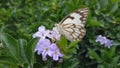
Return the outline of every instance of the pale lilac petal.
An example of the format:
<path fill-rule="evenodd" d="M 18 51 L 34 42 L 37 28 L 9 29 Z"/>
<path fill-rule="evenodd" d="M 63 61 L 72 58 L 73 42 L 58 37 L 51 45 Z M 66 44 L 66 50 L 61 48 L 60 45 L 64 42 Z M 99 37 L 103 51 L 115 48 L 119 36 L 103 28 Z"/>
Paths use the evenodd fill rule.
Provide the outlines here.
<path fill-rule="evenodd" d="M 56 44 L 54 43 L 53 42 L 50 46 L 50 50 L 53 51 L 54 51 L 58 50 L 59 52 L 59 50 Z"/>
<path fill-rule="evenodd" d="M 41 33 L 39 32 L 37 32 L 32 35 L 33 38 L 40 37 L 41 37 Z"/>
<path fill-rule="evenodd" d="M 59 57 L 58 55 L 53 55 L 53 60 L 58 61 Z"/>
<path fill-rule="evenodd" d="M 52 57 L 54 52 L 53 52 L 49 50 L 48 54 L 51 58 Z"/>
<path fill-rule="evenodd" d="M 46 39 L 40 39 L 37 44 L 35 48 L 35 53 L 37 51 L 38 56 L 39 55 L 43 52 L 45 48 L 50 46 L 51 42 L 50 44 L 50 40 Z"/>
<path fill-rule="evenodd" d="M 107 41 L 106 42 L 106 37 L 103 37 L 100 41 L 100 43 L 101 45 L 106 43 Z"/>
<path fill-rule="evenodd" d="M 110 48 L 112 45 L 113 40 L 111 40 L 107 39 L 107 42 L 105 44 L 106 47 Z"/>
<path fill-rule="evenodd" d="M 99 35 L 96 40 L 97 43 L 98 41 L 101 45 L 105 44 L 104 45 L 109 48 L 113 45 L 112 44 L 113 41 L 106 38 L 105 36 Z"/>
<path fill-rule="evenodd" d="M 106 43 L 106 37 L 105 37 L 101 35 L 99 35 L 96 40 L 96 42 L 100 42 L 101 45 Z"/>
<path fill-rule="evenodd" d="M 45 39 L 47 36 L 47 32 L 45 31 L 41 31 L 39 35 L 41 36 L 39 37 Z"/>
<path fill-rule="evenodd" d="M 63 57 L 64 55 L 59 52 L 59 57 Z"/>
<path fill-rule="evenodd" d="M 99 41 L 102 37 L 103 36 L 99 35 L 96 40 L 96 42 L 100 42 Z"/>
<path fill-rule="evenodd" d="M 40 26 L 38 29 L 38 30 L 34 35 L 33 33 L 33 38 L 36 38 L 37 37 L 45 39 L 47 36 L 47 31 L 44 26 Z"/>
<path fill-rule="evenodd" d="M 42 60 L 45 61 L 48 59 L 46 57 L 42 57 Z"/>
<path fill-rule="evenodd" d="M 36 45 L 35 50 L 33 51 L 37 52 L 38 56 L 39 55 L 42 53 L 43 49 L 41 45 Z"/>
<path fill-rule="evenodd" d="M 42 57 L 45 58 L 46 58 L 47 54 L 47 52 L 45 51 L 42 52 Z"/>
<path fill-rule="evenodd" d="M 53 39 L 52 31 L 48 30 L 46 32 L 46 36 L 52 39 Z"/>
<path fill-rule="evenodd" d="M 43 52 L 42 51 L 42 56 L 43 60 L 46 58 L 49 53 L 49 50 L 45 50 L 45 48 Z"/>
<path fill-rule="evenodd" d="M 50 40 L 46 39 L 43 41 L 44 45 L 42 46 L 46 47 L 50 46 L 51 43 Z"/>
<path fill-rule="evenodd" d="M 50 50 L 51 52 L 50 57 L 53 57 L 53 60 L 57 61 L 58 59 L 59 61 L 59 57 L 63 57 L 63 54 L 61 54 L 59 49 L 55 43 L 52 43 L 50 46 Z"/>
<path fill-rule="evenodd" d="M 44 31 L 40 31 L 42 32 L 35 32 L 37 33 L 33 34 L 33 38 L 36 38 L 37 37 L 45 39 L 46 37 L 46 32 Z"/>
<path fill-rule="evenodd" d="M 37 46 L 43 46 L 41 47 L 49 46 L 51 44 L 50 40 L 46 39 L 40 39 L 37 44 Z"/>
<path fill-rule="evenodd" d="M 44 26 L 40 26 L 38 29 L 38 31 L 41 31 L 39 32 L 44 31 L 46 30 Z"/>
<path fill-rule="evenodd" d="M 43 50 L 43 43 L 44 45 L 43 41 L 45 40 L 40 39 L 37 44 L 35 48 L 35 53 L 37 51 L 39 55 L 40 55 L 40 54 Z"/>

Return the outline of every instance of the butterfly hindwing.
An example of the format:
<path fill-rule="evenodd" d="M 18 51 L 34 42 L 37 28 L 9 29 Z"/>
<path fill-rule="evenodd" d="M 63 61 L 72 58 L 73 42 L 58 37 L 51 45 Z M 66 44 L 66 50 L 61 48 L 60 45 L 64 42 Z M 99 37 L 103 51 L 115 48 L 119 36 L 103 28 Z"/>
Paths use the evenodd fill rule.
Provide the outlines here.
<path fill-rule="evenodd" d="M 85 28 L 84 27 L 77 24 L 78 25 L 71 23 L 67 24 L 65 24 L 65 26 L 61 27 L 64 29 L 63 32 L 66 37 L 71 41 L 79 40 L 83 38 L 86 32 Z M 68 29 L 68 27 L 69 27 L 69 28 Z"/>

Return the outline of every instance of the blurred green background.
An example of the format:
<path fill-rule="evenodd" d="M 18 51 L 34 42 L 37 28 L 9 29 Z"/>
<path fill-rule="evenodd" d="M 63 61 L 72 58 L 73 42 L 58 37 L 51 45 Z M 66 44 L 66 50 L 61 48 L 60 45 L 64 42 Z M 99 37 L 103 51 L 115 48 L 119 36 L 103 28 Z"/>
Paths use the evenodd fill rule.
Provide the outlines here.
<path fill-rule="evenodd" d="M 120 68 L 120 58 L 119 58 L 115 61 L 116 57 L 120 57 L 120 15 L 120 1 L 118 0 L 0 0 L 0 32 L 7 33 L 11 35 L 15 38 L 17 39 L 22 38 L 27 40 L 28 41 L 32 38 L 32 34 L 36 32 L 39 26 L 43 25 L 48 29 L 52 29 L 55 23 L 59 23 L 66 15 L 72 12 L 77 9 L 84 7 L 88 7 L 89 9 L 90 10 L 88 19 L 86 23 L 86 28 L 87 32 L 85 37 L 83 39 L 79 44 L 79 50 L 78 48 L 77 53 L 75 56 L 77 59 L 78 63 L 77 66 L 76 64 L 77 68 L 108 68 L 100 66 L 105 64 L 101 64 L 103 63 L 113 64 L 118 68 Z M 106 56 L 106 53 L 109 53 L 109 52 L 104 53 L 104 52 L 100 50 L 104 49 L 106 48 L 100 46 L 99 44 L 95 42 L 97 35 L 103 35 L 114 41 L 113 44 L 115 46 L 114 51 L 110 51 L 110 54 L 112 52 L 113 52 L 111 58 L 115 58 L 115 59 L 107 59 L 109 55 Z M 96 59 L 96 54 L 97 56 L 102 56 Z M 99 58 L 102 58 L 103 61 L 100 61 Z M 104 56 L 100 55 L 102 54 L 105 54 Z M 109 51 L 110 50 L 108 49 L 105 50 Z M 116 68 L 114 67 L 114 66 L 110 68 Z M 117 62 L 116 63 L 116 64 L 113 63 Z M 94 52 L 95 50 L 95 54 Z"/>

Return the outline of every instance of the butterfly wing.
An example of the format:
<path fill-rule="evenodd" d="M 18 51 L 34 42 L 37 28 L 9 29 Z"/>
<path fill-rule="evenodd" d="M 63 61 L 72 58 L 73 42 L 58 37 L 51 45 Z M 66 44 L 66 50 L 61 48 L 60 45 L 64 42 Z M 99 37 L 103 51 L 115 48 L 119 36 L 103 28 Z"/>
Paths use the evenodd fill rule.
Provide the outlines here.
<path fill-rule="evenodd" d="M 79 9 L 72 13 L 66 16 L 58 25 L 58 29 L 61 34 L 66 36 L 67 39 L 71 41 L 81 40 L 84 36 L 86 32 L 85 27 L 84 29 L 85 24 L 88 14 L 88 9 L 86 8 L 82 8 L 84 9 Z"/>
<path fill-rule="evenodd" d="M 63 31 L 63 35 L 65 35 L 68 40 L 73 41 L 79 40 L 83 38 L 86 32 L 85 28 L 83 26 L 76 24 L 70 23 L 68 24 L 64 24 L 64 26 L 62 26 Z"/>
<path fill-rule="evenodd" d="M 84 26 L 88 15 L 88 8 L 81 8 L 83 9 L 79 9 L 68 15 L 60 22 L 60 26 L 61 24 L 65 24 L 68 23 L 66 24 L 71 23 L 80 24 Z"/>

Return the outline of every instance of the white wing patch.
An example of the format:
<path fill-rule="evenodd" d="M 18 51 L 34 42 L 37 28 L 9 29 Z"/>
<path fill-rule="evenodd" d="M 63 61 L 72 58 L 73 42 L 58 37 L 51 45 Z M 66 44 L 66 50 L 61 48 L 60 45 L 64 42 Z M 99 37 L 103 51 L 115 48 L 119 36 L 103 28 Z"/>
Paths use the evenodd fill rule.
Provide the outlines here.
<path fill-rule="evenodd" d="M 80 18 L 82 17 L 78 14 L 77 13 L 72 13 L 70 16 L 75 18 L 74 19 L 67 18 L 65 21 L 63 22 L 65 25 L 66 23 L 73 23 L 73 22 L 77 24 L 77 23 L 81 23 L 81 21 Z M 75 17 L 74 16 L 75 16 Z"/>
<path fill-rule="evenodd" d="M 59 24 L 56 25 L 58 26 L 56 26 L 61 34 L 66 36 L 67 39 L 71 41 L 81 40 L 84 36 L 86 32 L 85 27 L 84 28 L 85 24 L 88 14 L 88 9 L 86 8 L 82 8 L 84 9 L 79 9 L 65 17 Z"/>
<path fill-rule="evenodd" d="M 63 24 L 65 25 L 61 28 L 65 29 L 63 31 L 63 35 L 65 35 L 67 39 L 69 39 L 71 41 L 79 40 L 83 38 L 86 32 L 85 28 L 83 26 L 76 24 L 78 25 L 70 23 L 68 24 Z"/>

